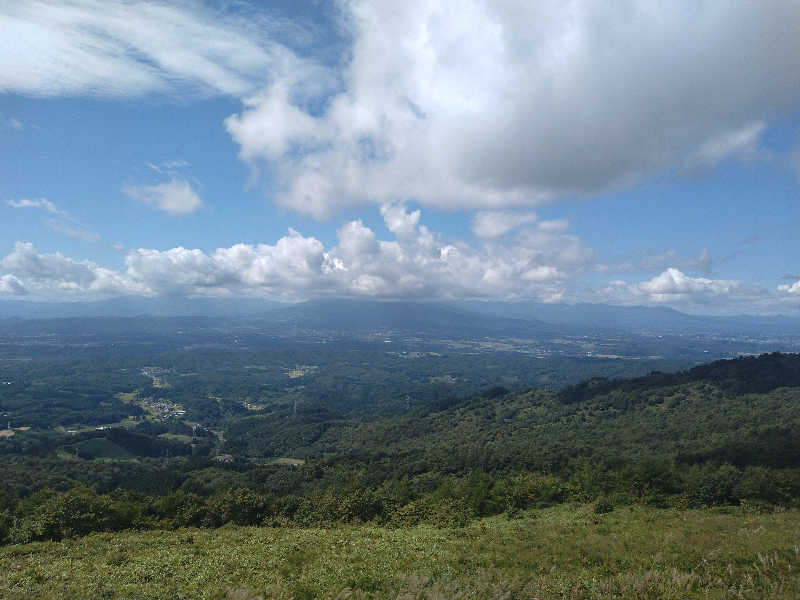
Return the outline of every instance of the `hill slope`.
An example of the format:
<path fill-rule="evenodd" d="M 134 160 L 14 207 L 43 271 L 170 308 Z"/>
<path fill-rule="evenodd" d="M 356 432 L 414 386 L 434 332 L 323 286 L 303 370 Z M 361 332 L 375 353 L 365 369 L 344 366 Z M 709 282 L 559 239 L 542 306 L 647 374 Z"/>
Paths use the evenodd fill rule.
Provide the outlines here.
<path fill-rule="evenodd" d="M 471 399 L 443 401 L 401 418 L 366 421 L 316 418 L 311 423 L 287 408 L 267 414 L 243 418 L 232 424 L 226 433 L 228 451 L 243 456 L 292 456 L 334 464 L 355 462 L 392 477 L 429 471 L 462 473 L 478 467 L 491 472 L 520 469 L 559 472 L 582 460 L 618 465 L 653 458 L 694 464 L 710 460 L 744 466 L 794 467 L 800 464 L 800 356 L 775 354 L 729 361 L 719 361 L 677 374 L 657 374 L 630 380 L 594 379 L 558 392 L 534 390 L 519 394 L 507 394 L 501 388 Z"/>

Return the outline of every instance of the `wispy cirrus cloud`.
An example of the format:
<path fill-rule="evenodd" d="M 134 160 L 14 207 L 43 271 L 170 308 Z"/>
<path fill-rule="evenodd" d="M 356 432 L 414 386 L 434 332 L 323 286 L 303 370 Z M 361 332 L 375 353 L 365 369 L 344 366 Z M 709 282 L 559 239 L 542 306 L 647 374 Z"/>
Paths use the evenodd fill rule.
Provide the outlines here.
<path fill-rule="evenodd" d="M 294 79 L 307 63 L 274 39 L 288 36 L 286 23 L 265 17 L 212 8 L 201 3 L 106 0 L 27 0 L 2 4 L 0 11 L 0 91 L 43 96 L 81 96 L 126 97 L 155 93 L 173 95 L 247 95 L 274 77 Z M 310 65 L 310 70 L 321 71 L 320 66 Z"/>
<path fill-rule="evenodd" d="M 146 162 L 147 166 L 152 170 L 160 174 L 168 174 L 178 172 L 179 170 L 191 166 L 188 161 L 181 159 L 173 159 L 171 160 L 166 160 L 158 162 Z"/>
<path fill-rule="evenodd" d="M 643 249 L 623 256 L 619 256 L 607 262 L 599 263 L 593 267 L 597 271 L 607 273 L 634 273 L 638 272 L 651 273 L 664 271 L 669 268 L 674 268 L 680 271 L 698 271 L 709 276 L 713 269 L 713 261 L 709 248 L 703 248 L 696 256 L 684 256 L 673 249 L 665 250 Z"/>
<path fill-rule="evenodd" d="M 98 242 L 102 239 L 99 234 L 82 227 L 72 225 L 67 221 L 50 219 L 45 222 L 46 226 L 53 231 L 60 233 L 72 238 L 92 243 Z"/>
<path fill-rule="evenodd" d="M 51 230 L 68 236 L 72 238 L 94 243 L 102 239 L 98 233 L 92 231 L 78 220 L 71 216 L 69 212 L 60 208 L 54 203 L 48 199 L 42 198 L 30 199 L 25 198 L 21 199 L 16 199 L 6 200 L 6 204 L 13 208 L 22 209 L 26 209 L 30 208 L 44 211 L 54 216 L 56 218 L 45 219 L 44 224 Z"/>
<path fill-rule="evenodd" d="M 67 215 L 68 213 L 60 209 L 52 202 L 44 198 L 30 199 L 24 198 L 22 199 L 14 199 L 6 200 L 7 205 L 13 208 L 31 208 L 44 210 L 50 213 L 63 216 Z"/>

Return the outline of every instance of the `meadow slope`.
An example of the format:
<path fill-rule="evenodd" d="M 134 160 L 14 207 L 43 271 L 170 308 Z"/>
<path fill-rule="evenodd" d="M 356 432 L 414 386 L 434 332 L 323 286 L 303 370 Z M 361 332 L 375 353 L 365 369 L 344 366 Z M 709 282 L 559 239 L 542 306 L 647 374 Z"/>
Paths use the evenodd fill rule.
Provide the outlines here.
<path fill-rule="evenodd" d="M 438 529 L 426 526 L 404 529 L 389 529 L 366 525 L 324 529 L 235 527 L 93 534 L 79 539 L 8 546 L 0 550 L 0 598 L 103 598 L 230 598 L 239 600 L 321 598 L 401 598 L 405 599 L 486 598 L 548 599 L 553 598 L 800 598 L 800 511 L 790 510 L 764 514 L 737 508 L 690 510 L 627 507 L 599 515 L 588 505 L 562 505 L 512 518 L 494 517 L 477 521 L 464 528 Z"/>

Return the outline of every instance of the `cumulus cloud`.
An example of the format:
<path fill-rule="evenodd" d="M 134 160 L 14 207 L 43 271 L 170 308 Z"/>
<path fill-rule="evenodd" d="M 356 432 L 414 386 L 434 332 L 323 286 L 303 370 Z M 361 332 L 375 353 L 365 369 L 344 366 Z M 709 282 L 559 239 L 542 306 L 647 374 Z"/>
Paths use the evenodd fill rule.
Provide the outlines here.
<path fill-rule="evenodd" d="M 733 280 L 716 280 L 705 278 L 696 278 L 688 276 L 674 268 L 670 268 L 648 281 L 638 284 L 638 289 L 657 300 L 666 300 L 672 297 L 681 297 L 689 295 L 717 295 L 730 293 L 741 286 L 741 282 Z"/>
<path fill-rule="evenodd" d="M 275 41 L 276 37 L 286 37 L 286 25 L 274 19 L 211 10 L 200 3 L 108 0 L 27 0 L 23 2 L 5 2 L 0 7 L 0 91 L 45 96 L 78 95 L 107 96 L 139 96 L 150 93 L 244 96 L 253 92 L 272 77 L 294 80 L 297 74 L 308 70 L 317 72 L 322 69 L 299 58 L 284 45 Z"/>
<path fill-rule="evenodd" d="M 397 236 L 407 236 L 415 232 L 420 220 L 421 210 L 416 210 L 408 213 L 402 204 L 386 204 L 381 207 L 381 214 L 388 229 Z"/>
<path fill-rule="evenodd" d="M 77 261 L 59 253 L 51 254 L 40 254 L 31 243 L 16 242 L 13 251 L 0 261 L 0 269 L 10 272 L 4 276 L 3 293 L 8 293 L 9 289 L 25 290 L 36 297 L 49 299 L 69 297 L 79 298 L 116 296 L 133 294 L 138 295 L 147 295 L 151 293 L 149 289 L 122 273 L 101 267 L 90 261 Z"/>
<path fill-rule="evenodd" d="M 27 294 L 27 291 L 20 280 L 12 275 L 6 275 L 0 276 L 0 295 L 13 296 L 23 295 Z"/>
<path fill-rule="evenodd" d="M 347 223 L 338 230 L 338 243 L 327 251 L 319 240 L 291 231 L 274 245 L 236 245 L 209 253 L 181 248 L 166 251 L 140 250 L 129 253 L 126 260 L 128 275 L 160 293 L 201 294 L 253 294 L 288 299 L 328 296 L 399 298 L 450 298 L 514 296 L 550 298 L 561 293 L 565 279 L 584 267 L 591 255 L 574 237 L 552 232 L 534 232 L 522 237 L 512 246 L 493 245 L 480 251 L 462 243 L 448 243 L 419 223 L 419 211 L 409 212 L 397 205 L 382 210 L 388 230 L 395 233 L 395 240 L 379 240 L 373 231 L 358 220 Z"/>
<path fill-rule="evenodd" d="M 326 249 L 321 241 L 292 230 L 274 244 L 238 244 L 208 252 L 180 247 L 164 250 L 137 248 L 126 253 L 124 271 L 113 271 L 87 261 L 76 261 L 62 255 L 38 253 L 32 244 L 17 242 L 13 252 L 0 261 L 0 272 L 6 271 L 32 294 L 49 298 L 65 292 L 90 297 L 129 294 L 159 295 L 254 296 L 291 300 L 321 297 L 357 297 L 426 299 L 497 298 L 537 298 L 549 301 L 563 297 L 566 284 L 593 261 L 592 253 L 576 237 L 562 230 L 533 227 L 520 231 L 513 240 L 503 243 L 485 240 L 479 249 L 463 242 L 446 240 L 420 223 L 420 211 L 409 212 L 401 206 L 385 206 L 382 212 L 387 228 L 394 233 L 394 239 L 382 240 L 358 219 L 339 227 L 336 244 Z"/>
<path fill-rule="evenodd" d="M 777 289 L 781 292 L 784 292 L 790 294 L 796 294 L 800 295 L 800 280 L 799 280 L 792 284 L 783 284 L 779 285 Z"/>
<path fill-rule="evenodd" d="M 228 248 L 221 248 L 209 254 L 197 249 L 187 249 L 180 247 L 165 251 L 141 249 L 130 252 L 126 258 L 127 274 L 161 294 L 204 295 L 260 295 L 278 298 L 298 298 L 324 276 L 323 264 L 324 254 L 321 242 L 313 238 L 305 238 L 292 229 L 288 236 L 282 238 L 273 246 L 264 244 L 254 245 L 238 244 Z"/>
<path fill-rule="evenodd" d="M 800 107 L 800 46 L 795 42 L 800 6 L 792 0 L 775 0 L 766 11 L 758 3 L 696 3 L 685 0 L 656 4 L 645 0 L 617 3 L 506 0 L 502 2 L 410 0 L 399 4 L 352 0 L 337 3 L 339 22 L 331 26 L 349 46 L 337 60 L 308 42 L 308 31 L 290 31 L 287 23 L 239 2 L 214 9 L 204 4 L 134 0 L 33 0 L 4 3 L 0 10 L 0 91 L 45 96 L 84 95 L 115 97 L 159 93 L 185 97 L 223 94 L 242 99 L 242 109 L 224 122 L 243 159 L 264 177 L 278 203 L 302 213 L 324 219 L 343 206 L 372 202 L 382 205 L 407 200 L 438 207 L 498 211 L 533 206 L 557 197 L 598 194 L 662 171 L 712 167 L 727 158 L 749 159 L 758 154 L 761 136 L 775 116 Z"/>
<path fill-rule="evenodd" d="M 580 279 L 596 263 L 592 251 L 567 231 L 542 227 L 543 222 L 536 223 L 503 240 L 483 239 L 477 248 L 462 241 L 447 240 L 418 222 L 419 215 L 396 205 L 383 210 L 387 228 L 396 231 L 394 239 L 382 240 L 359 219 L 346 223 L 337 231 L 337 242 L 327 249 L 322 242 L 292 229 L 273 244 L 239 244 L 210 251 L 180 247 L 164 250 L 140 248 L 126 252 L 123 270 L 106 269 L 90 261 L 78 261 L 60 254 L 39 253 L 31 243 L 17 242 L 10 254 L 0 260 L 0 295 L 7 297 L 26 294 L 33 299 L 91 299 L 125 295 L 168 296 L 259 297 L 290 301 L 324 297 L 450 300 L 480 298 L 575 302 L 602 302 L 624 305 L 664 305 L 699 314 L 778 313 L 797 310 L 800 281 L 771 290 L 734 280 L 693 277 L 674 267 L 644 281 L 613 280 L 603 288 L 588 288 Z"/>
<path fill-rule="evenodd" d="M 350 0 L 345 6 L 344 22 L 354 42 L 339 92 L 308 109 L 293 98 L 291 84 L 278 80 L 247 100 L 242 111 L 226 120 L 228 131 L 239 145 L 242 158 L 259 170 L 266 167 L 280 204 L 323 219 L 341 206 L 370 201 L 381 203 L 405 199 L 445 208 L 497 209 L 536 204 L 556 197 L 595 194 L 665 170 L 714 166 L 729 157 L 752 159 L 768 122 L 782 111 L 800 106 L 800 91 L 795 75 L 800 69 L 800 47 L 796 42 L 795 24 L 800 20 L 800 5 L 791 0 L 772 2 L 768 11 L 753 3 L 634 2 L 623 3 L 571 2 L 434 2 L 419 0 L 398 4 Z"/>
<path fill-rule="evenodd" d="M 738 280 L 715 279 L 700 277 L 692 277 L 675 268 L 669 268 L 649 280 L 638 282 L 629 282 L 622 280 L 611 280 L 604 289 L 585 290 L 584 300 L 623 305 L 638 305 L 669 306 L 689 313 L 726 315 L 749 314 L 783 314 L 797 311 L 797 305 L 792 303 L 793 298 L 778 294 L 759 285 L 745 283 Z"/>
<path fill-rule="evenodd" d="M 264 157 L 270 160 L 277 160 L 292 150 L 313 148 L 322 138 L 322 124 L 301 109 L 291 103 L 287 86 L 277 83 L 260 95 L 245 100 L 246 111 L 241 115 L 233 115 L 226 120 L 227 130 L 241 146 L 241 156 L 246 160 L 252 160 Z"/>
<path fill-rule="evenodd" d="M 170 181 L 154 185 L 125 185 L 122 190 L 126 196 L 141 203 L 175 216 L 190 214 L 200 209 L 204 205 L 201 199 L 186 179 L 172 178 Z"/>

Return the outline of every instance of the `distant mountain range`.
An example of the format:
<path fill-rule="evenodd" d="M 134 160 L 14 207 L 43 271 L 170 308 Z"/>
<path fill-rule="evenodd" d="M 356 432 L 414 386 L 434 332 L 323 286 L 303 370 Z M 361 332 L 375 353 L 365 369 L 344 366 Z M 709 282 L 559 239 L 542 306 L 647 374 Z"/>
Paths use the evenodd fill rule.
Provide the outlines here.
<path fill-rule="evenodd" d="M 47 319 L 53 318 L 154 316 L 159 317 L 194 316 L 231 318 L 255 316 L 269 321 L 306 329 L 365 331 L 381 330 L 439 332 L 467 332 L 471 335 L 533 337 L 567 334 L 620 332 L 670 334 L 710 334 L 767 337 L 771 336 L 800 335 L 800 318 L 783 316 L 732 316 L 726 317 L 691 315 L 666 307 L 616 306 L 601 304 L 550 304 L 529 302 L 467 301 L 448 303 L 329 299 L 290 304 L 259 299 L 177 298 L 124 297 L 94 302 L 50 302 L 0 301 L 0 318 Z"/>
<path fill-rule="evenodd" d="M 622 306 L 584 303 L 572 304 L 551 304 L 527 302 L 466 301 L 459 304 L 465 308 L 485 314 L 524 319 L 537 319 L 549 324 L 564 325 L 594 331 L 618 331 L 662 333 L 691 333 L 765 336 L 793 334 L 800 334 L 800 318 L 785 316 L 711 316 L 686 314 L 668 307 Z"/>
<path fill-rule="evenodd" d="M 168 297 L 151 298 L 143 297 L 120 297 L 106 300 L 86 302 L 37 302 L 9 300 L 0 302 L 0 318 L 31 318 L 38 319 L 88 317 L 180 316 L 230 317 L 262 313 L 286 304 L 260 299 L 238 298 L 231 299 Z"/>
<path fill-rule="evenodd" d="M 266 319 L 306 329 L 360 331 L 400 331 L 472 337 L 490 336 L 513 337 L 540 337 L 557 335 L 565 332 L 565 326 L 549 324 L 534 318 L 511 318 L 498 314 L 483 314 L 460 307 L 437 303 L 389 302 L 329 299 L 312 301 L 273 309 L 263 315 Z"/>

